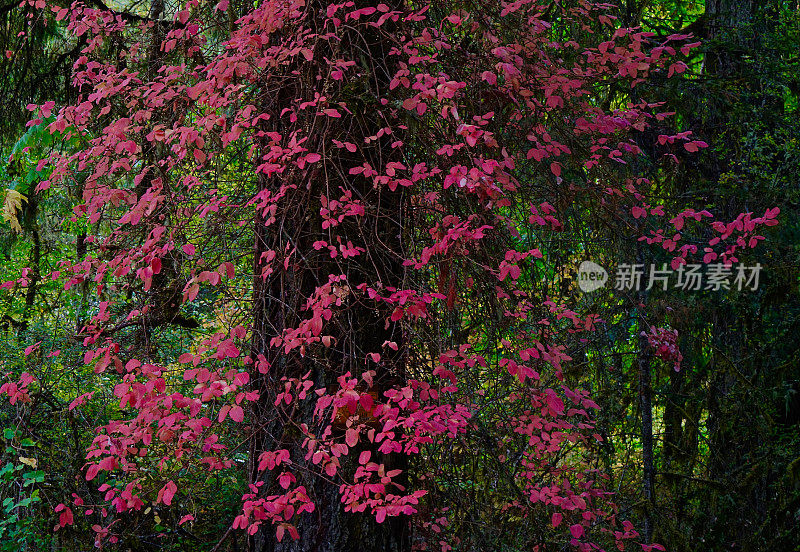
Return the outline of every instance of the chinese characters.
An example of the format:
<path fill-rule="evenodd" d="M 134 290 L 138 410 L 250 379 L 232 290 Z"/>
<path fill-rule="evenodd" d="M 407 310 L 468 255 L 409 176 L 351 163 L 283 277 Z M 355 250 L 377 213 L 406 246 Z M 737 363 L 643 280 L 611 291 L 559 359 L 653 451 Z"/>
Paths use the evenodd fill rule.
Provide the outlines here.
<path fill-rule="evenodd" d="M 735 289 L 739 291 L 744 289 L 757 290 L 762 266 L 758 263 L 750 267 L 742 265 L 736 267 L 728 266 L 722 263 L 714 263 L 706 265 L 696 264 L 688 264 L 679 266 L 676 270 L 669 269 L 666 263 L 659 266 L 651 264 L 646 272 L 644 264 L 619 264 L 615 274 L 615 281 L 614 290 L 633 291 L 656 289 L 660 288 L 664 291 L 669 289 L 691 291 L 715 291 Z M 706 271 L 702 270 L 705 265 Z"/>

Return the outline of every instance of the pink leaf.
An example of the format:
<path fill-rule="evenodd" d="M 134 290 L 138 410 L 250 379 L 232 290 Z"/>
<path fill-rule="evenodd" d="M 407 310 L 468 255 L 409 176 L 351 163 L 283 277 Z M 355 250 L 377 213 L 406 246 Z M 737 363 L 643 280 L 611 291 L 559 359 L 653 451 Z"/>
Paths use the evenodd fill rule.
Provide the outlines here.
<path fill-rule="evenodd" d="M 71 509 L 66 506 L 61 513 L 59 517 L 59 526 L 64 527 L 68 525 L 72 525 L 74 521 L 73 517 L 73 513 Z"/>
<path fill-rule="evenodd" d="M 177 491 L 177 485 L 173 481 L 169 481 L 159 492 L 157 502 L 162 502 L 167 506 L 171 505 L 173 498 Z"/>
<path fill-rule="evenodd" d="M 187 522 L 194 521 L 195 517 L 191 514 L 186 514 L 188 515 L 185 515 L 179 520 L 178 525 L 181 525 Z"/>
<path fill-rule="evenodd" d="M 199 292 L 199 285 L 196 283 L 192 283 L 188 288 L 184 295 L 184 302 L 192 301 L 196 298 Z"/>
<path fill-rule="evenodd" d="M 295 481 L 295 476 L 288 472 L 282 472 L 278 479 L 280 486 L 284 489 L 288 489 L 291 484 Z"/>
<path fill-rule="evenodd" d="M 347 428 L 345 440 L 348 446 L 353 447 L 358 443 L 359 439 L 359 433 L 356 429 L 352 428 Z"/>
<path fill-rule="evenodd" d="M 95 391 L 92 392 L 84 393 L 72 401 L 69 405 L 68 410 L 71 411 L 83 404 L 94 395 Z"/>
<path fill-rule="evenodd" d="M 86 476 L 85 477 L 87 481 L 91 481 L 96 476 L 99 471 L 99 466 L 95 464 L 91 464 L 88 468 L 86 472 Z"/>
<path fill-rule="evenodd" d="M 244 418 L 244 413 L 242 407 L 237 405 L 238 406 L 233 406 L 230 410 L 229 414 L 230 418 L 237 422 L 242 422 Z"/>
<path fill-rule="evenodd" d="M 40 344 L 41 344 L 41 340 L 29 346 L 25 349 L 24 354 L 26 356 L 28 356 L 33 352 L 38 349 Z"/>

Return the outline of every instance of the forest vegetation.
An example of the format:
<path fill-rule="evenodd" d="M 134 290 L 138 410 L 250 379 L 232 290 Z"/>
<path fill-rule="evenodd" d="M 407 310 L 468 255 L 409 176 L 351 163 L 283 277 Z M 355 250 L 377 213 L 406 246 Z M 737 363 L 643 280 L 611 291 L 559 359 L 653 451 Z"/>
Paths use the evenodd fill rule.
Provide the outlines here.
<path fill-rule="evenodd" d="M 800 549 L 800 9 L 798 0 L 406 0 L 0 0 L 0 551 L 263 552 L 557 551 L 784 552 Z"/>

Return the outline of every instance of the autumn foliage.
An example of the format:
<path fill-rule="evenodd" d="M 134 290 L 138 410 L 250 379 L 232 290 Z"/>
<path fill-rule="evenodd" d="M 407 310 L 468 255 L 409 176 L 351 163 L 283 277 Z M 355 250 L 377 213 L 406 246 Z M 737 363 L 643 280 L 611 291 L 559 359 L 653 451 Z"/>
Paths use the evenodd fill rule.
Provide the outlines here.
<path fill-rule="evenodd" d="M 631 523 L 619 514 L 592 457 L 602 438 L 593 426 L 595 403 L 587 390 L 572 388 L 563 374 L 573 351 L 603 320 L 559 299 L 547 276 L 561 263 L 559 239 L 584 223 L 634 235 L 643 245 L 668 251 L 674 269 L 687 262 L 737 261 L 736 254 L 759 244 L 759 227 L 777 224 L 778 210 L 717 222 L 706 209 L 667 212 L 636 167 L 644 145 L 660 148 L 666 165 L 708 146 L 688 130 L 675 135 L 653 135 L 650 126 L 671 116 L 670 107 L 642 100 L 604 105 L 596 99 L 608 86 L 628 90 L 684 72 L 684 57 L 698 44 L 684 34 L 656 41 L 652 33 L 620 27 L 606 5 L 586 1 L 370 4 L 266 0 L 255 5 L 192 0 L 174 9 L 155 0 L 148 14 L 134 14 L 91 4 L 36 1 L 33 7 L 83 45 L 73 67 L 74 103 L 31 105 L 32 122 L 72 141 L 70 147 L 53 147 L 37 166 L 43 176 L 31 195 L 69 197 L 79 250 L 39 279 L 89 297 L 90 311 L 78 328 L 65 328 L 65 339 L 79 339 L 81 365 L 90 367 L 94 383 L 70 398 L 70 413 L 100 400 L 99 385 L 113 390 L 117 414 L 101 424 L 85 452 L 82 482 L 55 509 L 58 530 L 86 531 L 88 541 L 112 547 L 125 534 L 127 517 L 154 506 L 175 508 L 176 526 L 192 523 L 201 507 L 180 500 L 203 473 L 244 470 L 247 479 L 230 526 L 248 534 L 253 551 L 272 541 L 357 543 L 319 520 L 321 511 L 361 524 L 382 537 L 385 549 L 466 550 L 480 538 L 471 521 L 491 527 L 527 527 L 533 549 L 623 547 L 663 548 L 643 541 Z M 14 405 L 28 402 L 40 383 L 28 372 L 10 375 L 0 389 Z M 659 357 L 680 369 L 677 333 L 655 327 L 647 337 Z M 487 482 L 478 499 L 464 495 L 457 478 L 468 469 Z M 1 285 L 5 293 L 23 293 L 33 278 L 30 270 Z M 159 347 L 160 333 L 182 331 L 180 348 Z M 53 355 L 32 343 L 25 354 Z"/>

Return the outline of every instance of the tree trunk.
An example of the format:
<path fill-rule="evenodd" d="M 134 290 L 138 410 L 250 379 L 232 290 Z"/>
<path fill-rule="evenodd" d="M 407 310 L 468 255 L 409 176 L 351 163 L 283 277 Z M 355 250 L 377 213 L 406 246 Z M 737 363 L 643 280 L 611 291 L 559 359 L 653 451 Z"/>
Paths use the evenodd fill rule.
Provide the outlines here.
<path fill-rule="evenodd" d="M 642 462 L 643 468 L 642 485 L 645 503 L 644 508 L 644 542 L 651 543 L 654 528 L 653 511 L 656 503 L 655 490 L 655 473 L 653 449 L 653 425 L 651 373 L 651 357 L 647 337 L 640 335 L 639 340 L 639 353 L 637 361 L 639 378 L 638 384 L 639 404 L 641 415 L 641 428 Z M 646 323 L 640 314 L 639 321 L 640 331 L 645 331 Z"/>
<path fill-rule="evenodd" d="M 258 213 L 255 223 L 252 360 L 262 355 L 271 366 L 265 375 L 253 369 L 252 378 L 262 397 L 251 412 L 257 430 L 250 449 L 250 481 L 263 481 L 262 494 L 276 485 L 274 473 L 257 471 L 258 455 L 264 450 L 288 449 L 291 454 L 298 485 L 304 485 L 316 509 L 303 514 L 297 526 L 300 539 L 292 540 L 288 535 L 278 543 L 273 526 L 264 526 L 248 540 L 248 552 L 351 552 L 403 552 L 411 549 L 407 518 L 393 516 L 378 524 L 369 510 L 356 514 L 344 512 L 339 491 L 340 480 L 322 476 L 311 462 L 302 463 L 306 452 L 298 426 L 305 423 L 317 435 L 328 422 L 315 419 L 313 401 L 304 401 L 299 409 L 287 415 L 274 405 L 276 395 L 283 391 L 282 377 L 298 378 L 309 372 L 316 389 L 338 389 L 337 378 L 348 372 L 357 378 L 367 369 L 376 369 L 374 390 L 381 399 L 384 391 L 405 381 L 405 340 L 400 322 L 388 322 L 389 312 L 381 311 L 355 288 L 360 284 L 401 288 L 404 277 L 402 250 L 403 223 L 406 210 L 404 193 L 373 186 L 370 180 L 348 177 L 349 169 L 368 162 L 374 167 L 384 166 L 393 156 L 389 135 L 351 153 L 346 149 L 330 150 L 331 138 L 363 144 L 387 124 L 378 117 L 377 100 L 388 92 L 388 47 L 377 32 L 371 35 L 363 32 L 353 37 L 344 56 L 359 60 L 355 47 L 370 54 L 369 93 L 343 97 L 335 91 L 320 89 L 313 62 L 301 66 L 296 88 L 285 86 L 276 102 L 265 111 L 278 113 L 297 98 L 313 98 L 315 93 L 328 95 L 330 105 L 344 100 L 352 114 L 343 114 L 338 126 L 312 132 L 304 146 L 310 151 L 326 152 L 325 167 L 284 173 L 278 182 L 261 176 L 259 189 L 275 191 L 288 181 L 297 186 L 279 202 L 278 213 Z M 344 300 L 322 332 L 333 337 L 332 346 L 305 354 L 271 345 L 272 339 L 295 327 L 308 315 L 305 304 L 318 288 L 329 283 L 328 275 L 345 275 L 345 279 L 334 286 Z M 333 200 L 347 190 L 362 201 L 367 215 L 344 219 L 332 232 L 323 228 L 320 212 L 323 195 Z M 328 249 L 314 250 L 314 242 L 331 240 L 332 235 L 366 249 L 357 257 L 331 259 Z M 405 458 L 374 452 L 372 457 L 390 469 L 405 469 Z M 356 448 L 344 459 L 336 477 L 351 475 L 361 449 Z M 367 353 L 382 353 L 381 363 L 366 365 Z M 314 128 L 313 120 L 297 122 L 293 128 Z M 262 254 L 273 250 L 278 257 L 270 264 Z M 398 343 L 398 351 L 383 347 L 386 341 Z M 261 276 L 268 263 L 275 271 L 265 277 Z M 325 57 L 343 56 L 342 52 L 325 52 Z M 334 424 L 334 431 L 345 432 Z M 315 51 L 315 59 L 324 57 Z"/>
<path fill-rule="evenodd" d="M 385 340 L 403 344 L 400 324 L 386 324 L 386 313 L 377 312 L 353 299 L 345 311 L 337 313 L 336 328 L 324 332 L 336 338 L 326 357 L 304 357 L 297 353 L 285 354 L 282 349 L 269 345 L 272 338 L 299 324 L 305 302 L 337 267 L 322 255 L 310 255 L 312 242 L 325 237 L 318 234 L 319 220 L 308 214 L 319 207 L 312 201 L 319 196 L 312 190 L 298 190 L 285 217 L 280 236 L 265 224 L 262 216 L 257 220 L 255 258 L 253 360 L 262 354 L 270 364 L 269 374 L 255 374 L 262 397 L 254 411 L 254 421 L 261 426 L 252 444 L 250 471 L 253 482 L 265 477 L 255 469 L 259 452 L 284 448 L 291 452 L 293 460 L 303 458 L 305 453 L 297 426 L 304 423 L 321 432 L 323 428 L 313 415 L 313 403 L 306 400 L 305 411 L 293 413 L 292 419 L 285 418 L 273 405 L 277 394 L 283 391 L 282 377 L 297 378 L 309 372 L 316 388 L 335 388 L 339 376 L 349 371 L 356 378 L 364 370 L 366 353 L 381 351 Z M 315 512 L 304 514 L 298 526 L 300 540 L 285 539 L 281 544 L 275 540 L 272 527 L 265 528 L 249 540 L 250 552 L 331 551 L 402 551 L 408 549 L 408 532 L 403 518 L 391 518 L 378 525 L 369 513 L 347 514 L 343 511 L 337 485 L 313 473 L 315 466 L 308 464 L 309 470 L 301 481 L 297 469 L 298 483 L 305 486 L 315 504 Z M 265 280 L 260 277 L 264 265 L 258 261 L 264 251 L 284 251 L 288 242 L 305 253 L 307 261 L 293 270 L 277 272 Z M 347 282 L 354 282 L 365 277 L 371 268 L 362 264 L 384 261 L 383 279 L 384 285 L 397 285 L 402 277 L 402 267 L 397 262 L 372 254 L 362 262 L 348 265 Z M 399 353 L 393 358 L 384 356 L 375 380 L 378 394 L 403 380 L 403 356 Z M 399 228 L 392 228 L 391 217 L 385 217 L 375 225 L 385 240 L 399 236 Z M 399 458 L 382 458 L 388 469 L 402 468 Z M 342 469 L 346 474 L 348 467 L 343 463 Z M 389 210 L 385 200 L 382 209 Z M 267 486 L 276 484 L 268 479 Z"/>

